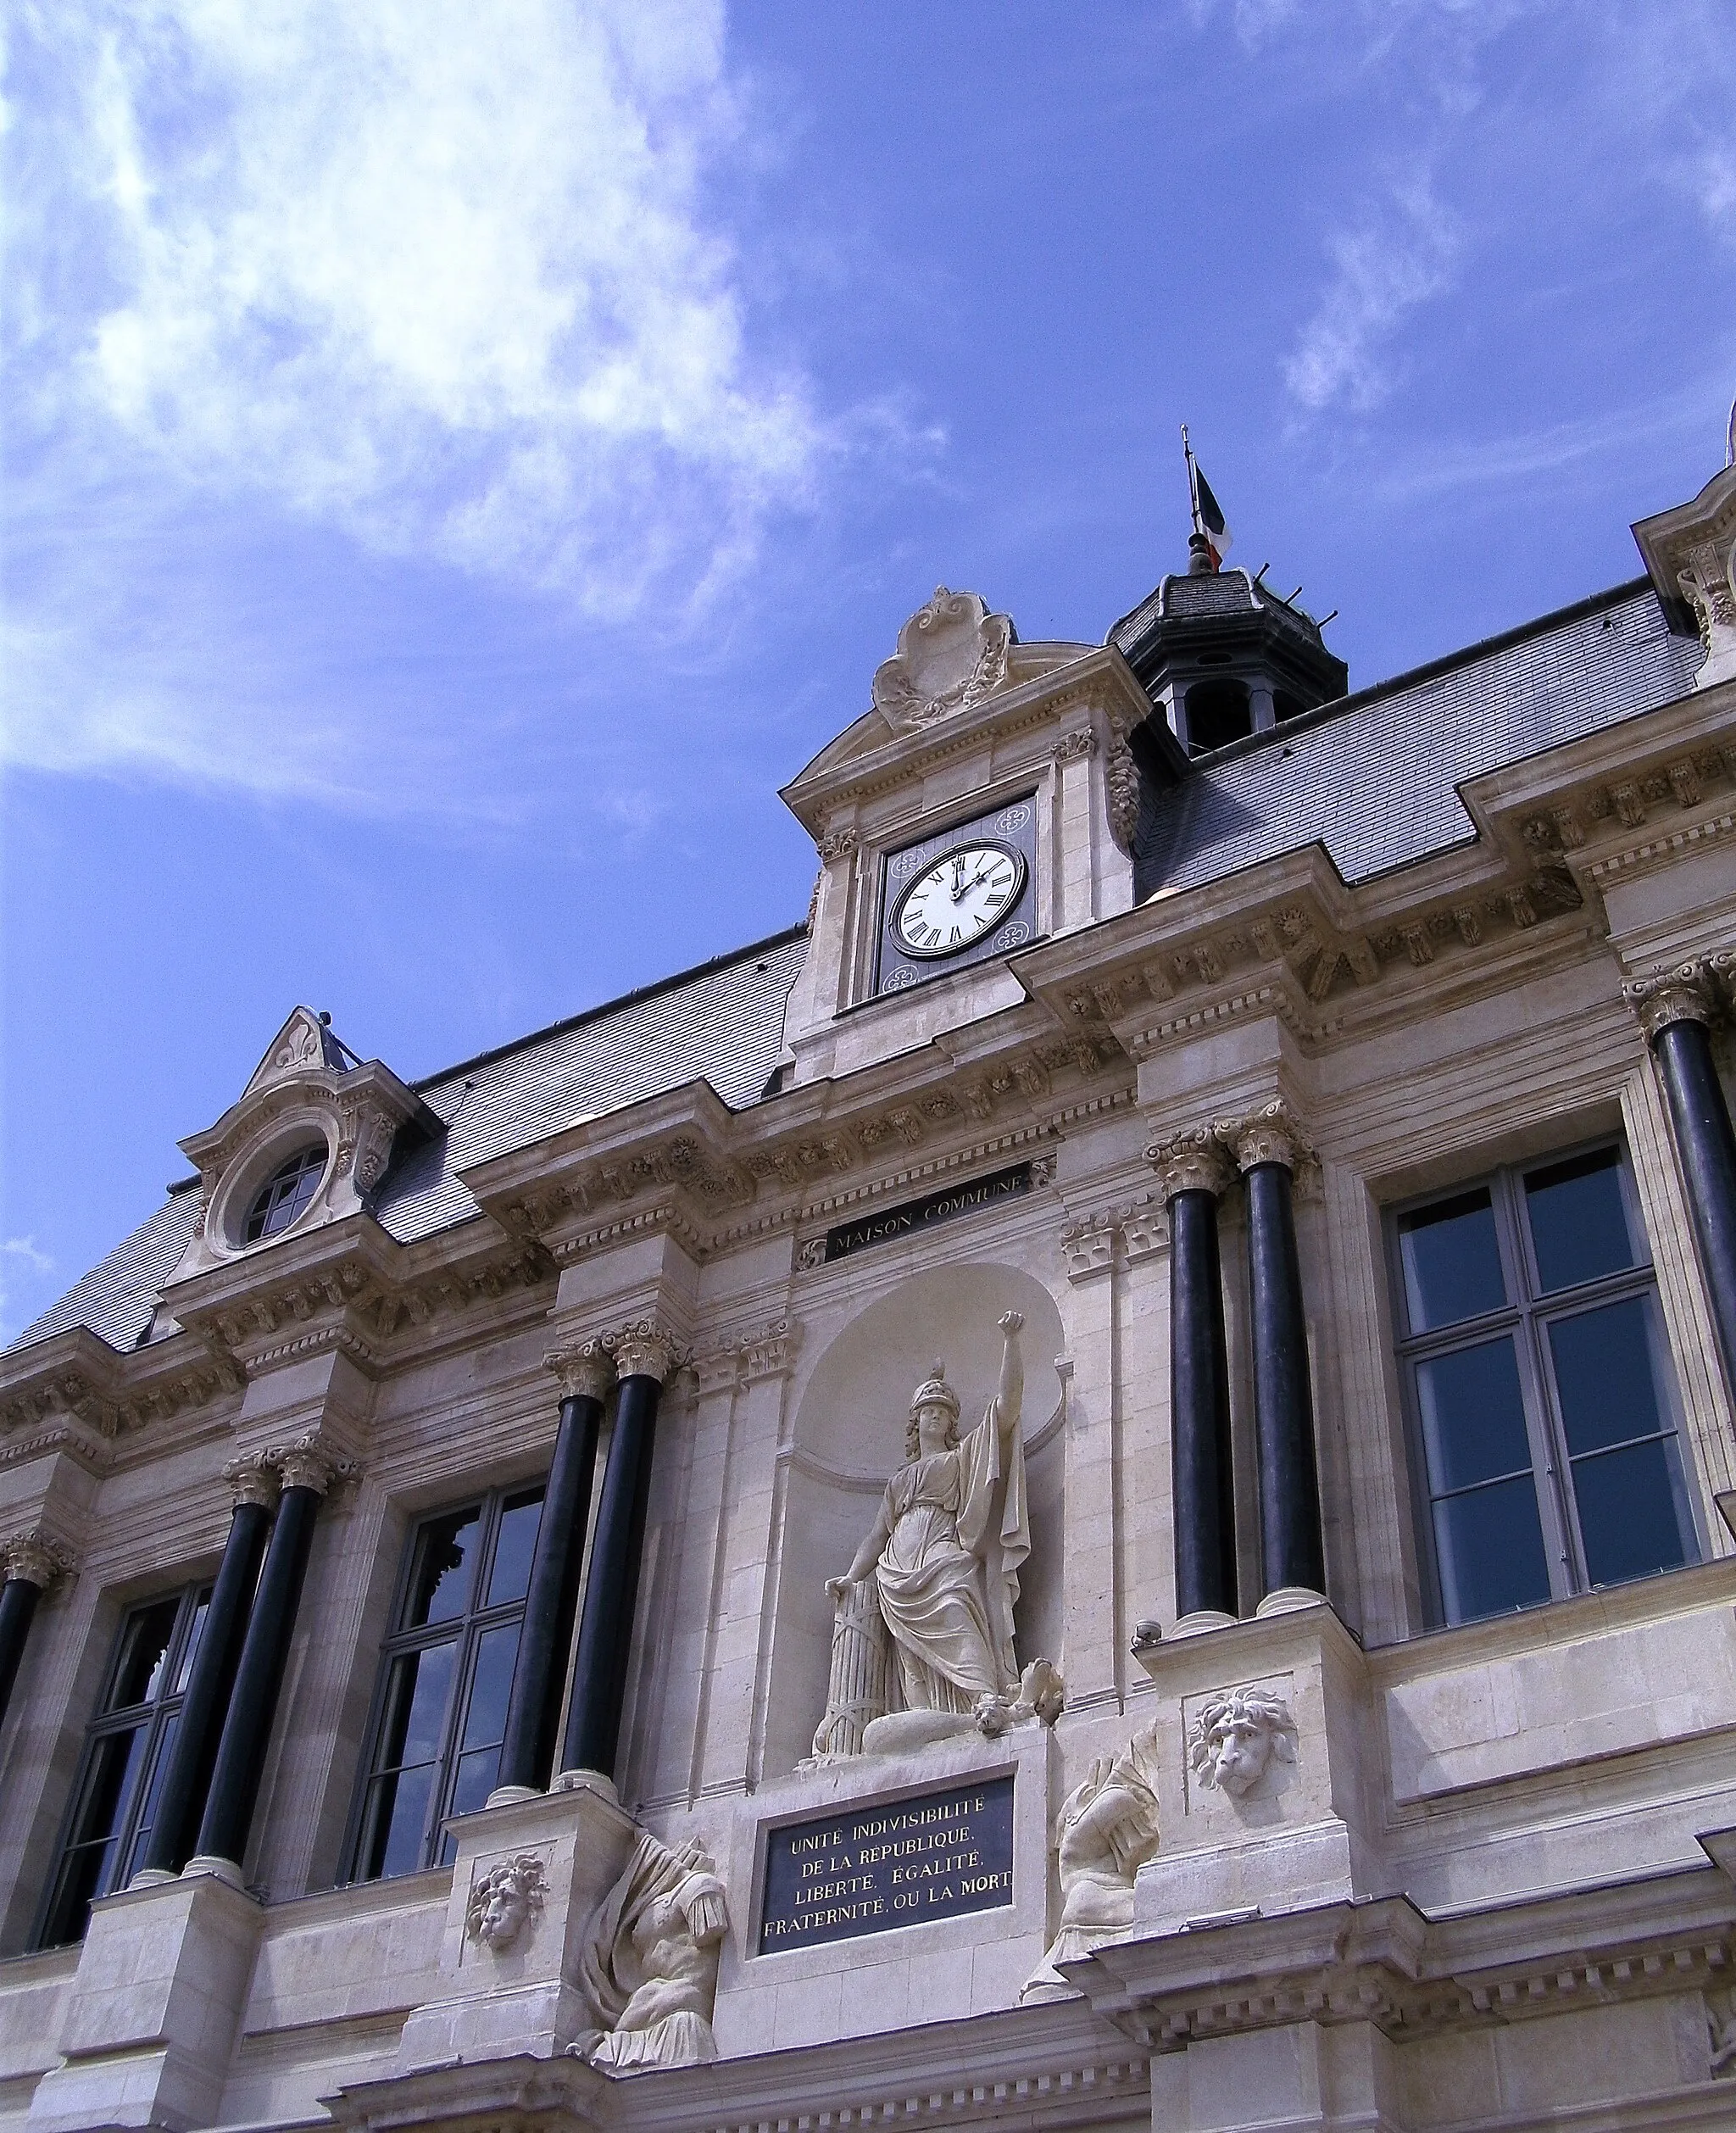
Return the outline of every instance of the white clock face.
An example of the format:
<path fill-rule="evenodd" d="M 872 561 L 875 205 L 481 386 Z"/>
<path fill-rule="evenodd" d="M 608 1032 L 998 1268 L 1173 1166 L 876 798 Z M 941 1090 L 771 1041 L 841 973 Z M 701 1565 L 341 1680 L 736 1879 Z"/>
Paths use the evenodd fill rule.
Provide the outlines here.
<path fill-rule="evenodd" d="M 928 959 L 945 957 L 972 946 L 993 929 L 1017 900 L 1024 884 L 1027 866 L 1023 855 L 1013 847 L 987 840 L 971 840 L 962 843 L 931 863 L 902 894 L 894 912 L 892 930 L 901 950 L 910 957 Z"/>

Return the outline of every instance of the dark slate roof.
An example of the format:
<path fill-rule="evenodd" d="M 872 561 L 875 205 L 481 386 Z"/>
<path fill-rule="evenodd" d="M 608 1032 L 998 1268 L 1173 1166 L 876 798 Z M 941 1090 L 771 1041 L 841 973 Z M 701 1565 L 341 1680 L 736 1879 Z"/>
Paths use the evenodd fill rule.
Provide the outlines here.
<path fill-rule="evenodd" d="M 1147 598 L 1112 627 L 1106 640 L 1124 651 L 1144 638 L 1156 624 L 1167 621 L 1208 621 L 1266 613 L 1317 641 L 1321 629 L 1310 615 L 1281 597 L 1245 570 L 1232 568 L 1219 571 L 1176 573 L 1165 576 Z"/>
<path fill-rule="evenodd" d="M 735 1109 L 759 1100 L 782 1052 L 785 1002 L 806 953 L 806 927 L 800 927 L 610 1002 L 417 1084 L 419 1094 L 447 1128 L 388 1172 L 376 1209 L 383 1227 L 401 1242 L 409 1242 L 476 1216 L 477 1204 L 453 1173 L 463 1167 L 527 1144 L 574 1122 L 704 1078 Z M 156 1339 L 175 1330 L 172 1322 L 151 1325 L 159 1288 L 180 1260 L 193 1230 L 203 1196 L 194 1181 L 171 1192 L 167 1204 L 10 1345 L 16 1349 L 82 1323 L 118 1349 L 131 1349 L 147 1328 Z"/>
<path fill-rule="evenodd" d="M 1141 895 L 1194 887 L 1319 840 L 1349 883 L 1362 881 L 1472 838 L 1475 827 L 1455 789 L 1470 778 L 1676 699 L 1689 691 L 1702 654 L 1697 640 L 1671 635 L 1648 581 L 1636 581 L 1203 759 L 1191 775 L 1155 799 L 1140 828 L 1138 890 Z"/>
<path fill-rule="evenodd" d="M 21 1347 L 83 1325 L 116 1349 L 131 1350 L 151 1323 L 159 1288 L 181 1258 L 192 1235 L 204 1199 L 196 1180 L 170 1192 L 167 1203 L 75 1285 L 58 1303 L 25 1329 L 10 1346 Z M 175 1330 L 171 1324 L 158 1328 L 159 1334 Z"/>
<path fill-rule="evenodd" d="M 800 929 L 626 997 L 417 1085 L 424 1101 L 449 1125 L 444 1138 L 418 1150 L 386 1180 L 376 1211 L 384 1228 L 401 1242 L 409 1242 L 476 1214 L 476 1204 L 453 1172 L 528 1144 L 571 1123 L 704 1078 L 733 1109 L 758 1100 L 782 1051 L 785 1001 L 806 954 L 806 929 Z"/>

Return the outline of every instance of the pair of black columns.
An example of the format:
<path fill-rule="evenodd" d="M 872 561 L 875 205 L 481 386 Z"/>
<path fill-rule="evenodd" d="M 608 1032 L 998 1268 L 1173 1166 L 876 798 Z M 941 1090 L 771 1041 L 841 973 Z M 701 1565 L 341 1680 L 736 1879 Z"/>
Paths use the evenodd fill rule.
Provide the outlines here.
<path fill-rule="evenodd" d="M 19 1534 L 0 1546 L 0 1724 L 3 1720 L 41 1596 L 66 1563 L 58 1548 L 35 1534 Z"/>
<path fill-rule="evenodd" d="M 192 1856 L 225 1860 L 239 1868 L 245 1852 L 309 1555 L 317 1511 L 332 1471 L 328 1461 L 309 1445 L 236 1463 L 229 1472 L 236 1500 L 224 1553 L 207 1609 L 141 1870 L 154 1878 L 178 1874 Z"/>
<path fill-rule="evenodd" d="M 1721 955 L 1623 984 L 1624 997 L 1639 1016 L 1658 1067 L 1670 1111 L 1686 1194 L 1728 1384 L 1736 1391 L 1736 1139 L 1712 1051 L 1711 1025 L 1717 1011 L 1717 976 L 1736 972 L 1736 959 Z"/>
<path fill-rule="evenodd" d="M 615 1424 L 603 1477 L 559 1768 L 615 1775 L 651 1482 L 656 1421 L 662 1385 L 673 1363 L 673 1344 L 659 1329 L 649 1325 L 551 1353 L 545 1362 L 563 1383 L 560 1419 L 532 1563 L 495 1796 L 520 1796 L 548 1785 L 580 1585 L 600 1423 L 612 1379 L 618 1384 Z"/>
<path fill-rule="evenodd" d="M 1148 1150 L 1160 1175 L 1171 1224 L 1171 1455 L 1177 1617 L 1234 1619 L 1238 1607 L 1228 1366 L 1218 1231 L 1218 1201 L 1232 1178 L 1229 1146 L 1245 1179 L 1263 1593 L 1325 1593 L 1325 1575 L 1310 1378 L 1292 1196 L 1296 1137 L 1281 1100 L 1231 1128 L 1196 1128 Z"/>

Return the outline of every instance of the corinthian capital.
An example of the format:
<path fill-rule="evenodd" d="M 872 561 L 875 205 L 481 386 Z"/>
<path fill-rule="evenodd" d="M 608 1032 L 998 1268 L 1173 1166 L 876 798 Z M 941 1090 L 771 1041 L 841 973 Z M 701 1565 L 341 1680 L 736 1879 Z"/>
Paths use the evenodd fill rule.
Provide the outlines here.
<path fill-rule="evenodd" d="M 269 1509 L 275 1503 L 279 1491 L 279 1476 L 265 1454 L 252 1454 L 231 1459 L 223 1468 L 223 1478 L 231 1488 L 235 1506 L 256 1505 Z"/>
<path fill-rule="evenodd" d="M 1164 1141 L 1154 1142 L 1144 1152 L 1158 1173 L 1166 1202 L 1185 1192 L 1203 1190 L 1220 1195 L 1230 1183 L 1232 1172 L 1223 1149 L 1211 1127 L 1196 1126 Z"/>
<path fill-rule="evenodd" d="M 615 1360 L 607 1343 L 599 1337 L 560 1345 L 547 1352 L 542 1358 L 543 1367 L 557 1378 L 563 1399 L 587 1398 L 600 1402 L 605 1401 L 615 1376 Z"/>
<path fill-rule="evenodd" d="M 1651 1041 L 1669 1024 L 1687 1020 L 1710 1025 L 1717 1013 L 1717 1001 L 1705 962 L 1692 960 L 1669 972 L 1656 972 L 1648 977 L 1622 983 L 1622 997 L 1639 1018 L 1648 1042 Z"/>
<path fill-rule="evenodd" d="M 310 1432 L 287 1446 L 272 1449 L 266 1456 L 280 1473 L 283 1489 L 308 1488 L 320 1495 L 326 1494 L 335 1474 L 343 1464 L 321 1442 L 317 1434 Z"/>
<path fill-rule="evenodd" d="M 1244 1172 L 1264 1164 L 1278 1164 L 1293 1170 L 1305 1150 L 1294 1117 L 1285 1101 L 1280 1097 L 1240 1120 L 1230 1122 L 1218 1128 L 1221 1139 L 1233 1150 L 1238 1167 Z"/>
<path fill-rule="evenodd" d="M 640 1374 L 654 1378 L 660 1384 L 666 1380 L 675 1364 L 676 1344 L 665 1328 L 654 1318 L 629 1323 L 608 1336 L 608 1344 L 613 1351 L 616 1373 L 620 1379 Z"/>
<path fill-rule="evenodd" d="M 60 1576 L 70 1573 L 74 1566 L 74 1557 L 64 1544 L 38 1530 L 15 1533 L 0 1541 L 0 1573 L 7 1583 L 18 1579 L 45 1590 Z"/>

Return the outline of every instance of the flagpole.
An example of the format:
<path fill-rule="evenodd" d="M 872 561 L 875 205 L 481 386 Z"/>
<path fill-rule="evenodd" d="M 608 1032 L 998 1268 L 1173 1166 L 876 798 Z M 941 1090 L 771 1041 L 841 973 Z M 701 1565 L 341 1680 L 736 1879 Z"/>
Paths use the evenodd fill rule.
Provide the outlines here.
<path fill-rule="evenodd" d="M 1203 532 L 1199 505 L 1195 475 L 1195 464 L 1191 450 L 1188 426 L 1185 422 L 1181 425 L 1188 483 L 1192 529 L 1194 533 Z"/>

